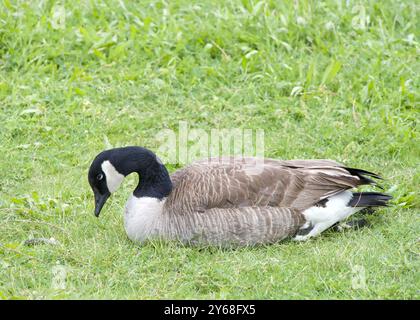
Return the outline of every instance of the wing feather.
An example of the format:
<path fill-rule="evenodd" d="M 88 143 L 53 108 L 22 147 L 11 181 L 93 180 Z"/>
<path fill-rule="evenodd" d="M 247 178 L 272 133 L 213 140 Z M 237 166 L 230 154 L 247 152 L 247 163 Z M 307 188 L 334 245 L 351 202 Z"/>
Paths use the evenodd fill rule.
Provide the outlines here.
<path fill-rule="evenodd" d="M 353 174 L 340 164 L 330 160 L 285 160 L 225 157 L 227 158 L 214 158 L 198 161 L 172 174 L 171 178 L 174 185 L 172 192 L 166 203 L 173 212 L 180 214 L 188 214 L 192 212 L 218 208 L 265 207 L 289 207 L 303 210 L 330 196 L 365 183 L 358 175 Z"/>

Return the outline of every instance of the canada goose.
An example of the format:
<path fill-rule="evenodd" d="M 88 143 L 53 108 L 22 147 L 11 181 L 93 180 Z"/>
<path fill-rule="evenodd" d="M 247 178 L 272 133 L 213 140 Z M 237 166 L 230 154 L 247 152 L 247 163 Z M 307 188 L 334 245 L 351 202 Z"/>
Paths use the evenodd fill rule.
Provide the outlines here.
<path fill-rule="evenodd" d="M 360 210 L 367 207 L 386 206 L 390 196 L 374 192 L 364 192 L 352 193 L 349 189 L 366 184 L 374 184 L 373 178 L 381 178 L 376 174 L 359 169 L 347 168 L 337 162 L 329 160 L 293 160 L 285 161 L 272 159 L 242 158 L 216 158 L 206 161 L 198 161 L 170 175 L 158 157 L 146 148 L 133 146 L 106 150 L 97 155 L 90 166 L 88 177 L 95 199 L 95 215 L 99 216 L 102 208 L 111 193 L 115 192 L 125 177 L 134 172 L 139 174 L 140 180 L 125 208 L 124 224 L 127 235 L 132 241 L 139 242 L 153 238 L 160 238 L 193 244 L 197 243 L 221 245 L 250 245 L 264 243 L 272 243 L 291 236 L 296 240 L 305 240 L 318 235 L 325 230 Z"/>

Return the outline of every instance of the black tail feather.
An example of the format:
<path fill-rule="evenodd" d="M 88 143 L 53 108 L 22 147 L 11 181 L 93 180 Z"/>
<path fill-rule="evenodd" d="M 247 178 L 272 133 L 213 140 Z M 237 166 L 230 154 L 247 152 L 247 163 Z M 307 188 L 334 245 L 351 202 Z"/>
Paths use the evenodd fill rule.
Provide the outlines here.
<path fill-rule="evenodd" d="M 388 201 L 392 199 L 392 196 L 385 194 L 377 192 L 354 192 L 353 194 L 353 198 L 350 200 L 348 205 L 352 207 L 367 207 L 386 206 L 388 205 Z"/>
<path fill-rule="evenodd" d="M 374 185 L 382 190 L 383 190 L 383 187 L 376 182 L 377 181 L 370 179 L 373 178 L 382 180 L 384 179 L 380 176 L 374 173 L 365 170 L 353 168 L 346 168 L 348 167 L 344 168 L 352 175 L 357 176 L 360 180 L 360 185 L 364 185 L 366 184 L 370 185 Z"/>
<path fill-rule="evenodd" d="M 382 180 L 384 179 L 380 176 L 376 174 L 365 170 L 354 168 L 350 168 L 346 167 L 345 169 L 351 173 L 353 175 L 359 176 L 360 177 L 364 175 L 365 175 L 378 179 Z"/>

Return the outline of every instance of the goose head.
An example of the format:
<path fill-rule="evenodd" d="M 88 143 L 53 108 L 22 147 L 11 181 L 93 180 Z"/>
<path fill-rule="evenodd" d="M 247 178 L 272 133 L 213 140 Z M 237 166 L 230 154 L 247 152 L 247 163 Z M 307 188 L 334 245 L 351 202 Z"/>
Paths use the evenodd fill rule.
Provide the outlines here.
<path fill-rule="evenodd" d="M 172 186 L 169 175 L 165 167 L 157 156 L 147 148 L 131 146 L 129 147 L 116 148 L 103 151 L 96 156 L 91 165 L 88 174 L 88 180 L 94 194 L 95 202 L 95 216 L 98 217 L 104 205 L 108 199 L 119 187 L 126 176 L 134 172 L 138 173 L 140 178 L 139 183 L 133 193 L 133 195 L 139 198 L 143 196 L 152 197 L 160 199 L 164 198 L 170 193 Z"/>

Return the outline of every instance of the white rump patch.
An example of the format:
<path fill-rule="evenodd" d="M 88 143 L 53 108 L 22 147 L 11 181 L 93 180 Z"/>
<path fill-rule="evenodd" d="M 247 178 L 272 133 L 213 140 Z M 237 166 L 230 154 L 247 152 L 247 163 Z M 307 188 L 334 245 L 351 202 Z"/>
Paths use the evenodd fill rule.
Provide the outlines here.
<path fill-rule="evenodd" d="M 123 175 L 116 170 L 114 166 L 110 163 L 111 162 L 107 160 L 102 163 L 101 167 L 106 177 L 106 181 L 108 189 L 111 193 L 115 192 L 118 188 L 122 182 L 124 178 L 124 175 Z"/>
<path fill-rule="evenodd" d="M 303 212 L 305 219 L 309 221 L 314 225 L 318 223 L 329 221 L 334 221 L 336 222 L 345 219 L 349 215 L 353 208 L 347 206 L 352 197 L 352 192 L 348 191 L 344 191 L 340 193 L 333 196 L 329 197 L 325 207 L 321 207 L 315 206 L 309 208 Z"/>
<path fill-rule="evenodd" d="M 158 224 L 166 199 L 159 200 L 158 198 L 148 197 L 137 197 L 132 195 L 127 202 L 125 210 L 124 224 L 127 235 L 131 241 L 140 242 L 145 240 L 150 237 L 158 234 Z"/>
<path fill-rule="evenodd" d="M 363 208 L 359 207 L 355 208 L 347 205 L 353 196 L 352 192 L 348 191 L 344 191 L 333 196 L 329 197 L 325 207 L 313 206 L 303 211 L 306 221 L 310 222 L 310 225 L 314 227 L 312 229 L 307 235 L 299 235 L 294 238 L 296 240 L 303 241 L 316 236 L 336 223 L 345 219 Z"/>

